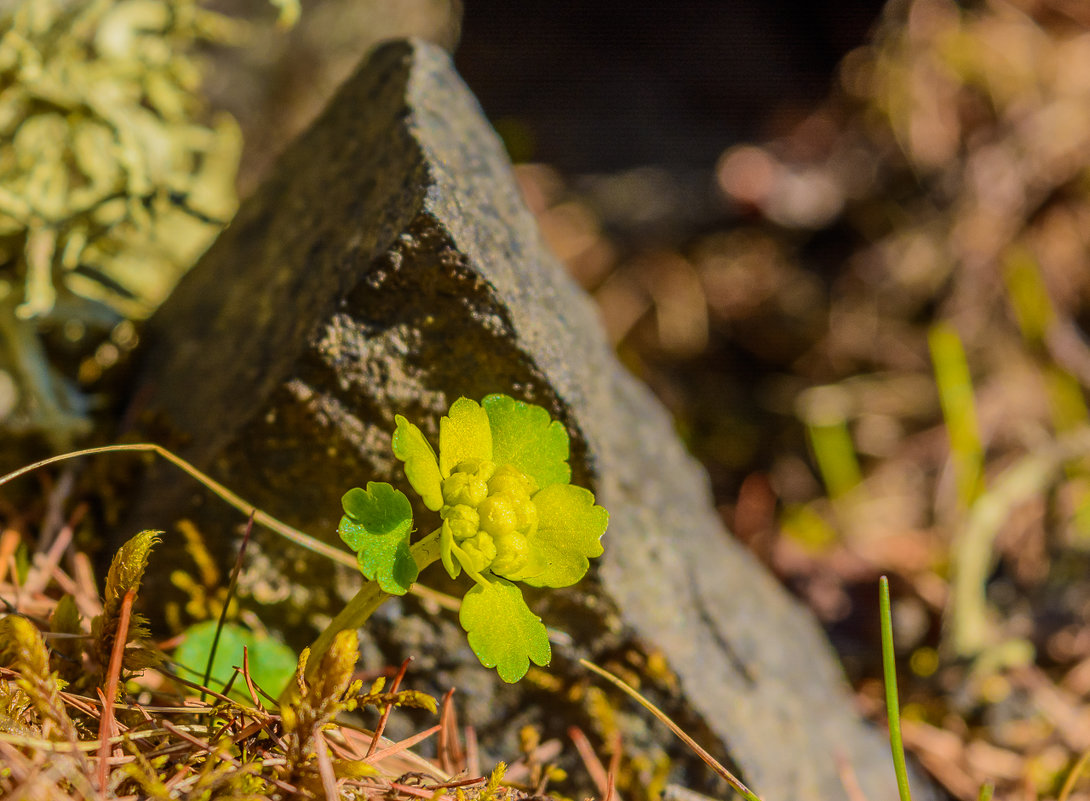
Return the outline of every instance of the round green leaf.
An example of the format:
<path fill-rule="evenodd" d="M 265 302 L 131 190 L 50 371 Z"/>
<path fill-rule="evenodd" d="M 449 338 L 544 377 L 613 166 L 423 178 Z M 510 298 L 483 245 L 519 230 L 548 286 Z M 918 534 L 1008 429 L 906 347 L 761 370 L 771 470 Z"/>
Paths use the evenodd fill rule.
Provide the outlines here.
<path fill-rule="evenodd" d="M 542 407 L 514 399 L 506 395 L 492 394 L 483 399 L 482 405 L 487 414 L 491 430 L 493 459 L 497 465 L 510 464 L 526 475 L 534 479 L 539 489 L 558 483 L 565 484 L 570 482 L 571 473 L 569 463 L 569 439 L 563 424 L 550 418 L 549 413 Z"/>
<path fill-rule="evenodd" d="M 427 508 L 437 512 L 443 504 L 439 466 L 434 451 L 419 428 L 400 415 L 395 416 L 396 427 L 392 440 L 392 448 L 396 457 L 404 463 L 406 477 L 410 484 L 423 500 Z"/>
<path fill-rule="evenodd" d="M 459 615 L 460 624 L 467 632 L 469 644 L 483 665 L 488 668 L 496 668 L 499 675 L 505 682 L 515 683 L 525 675 L 531 661 L 540 666 L 547 666 L 551 660 L 551 650 L 546 629 L 539 617 L 528 608 L 518 587 L 498 577 L 490 577 L 487 585 L 476 584 L 464 597 Z"/>
<path fill-rule="evenodd" d="M 378 536 L 393 534 L 409 534 L 412 522 L 412 509 L 409 500 L 402 492 L 385 482 L 368 482 L 366 490 L 357 487 L 349 490 L 342 498 L 342 506 L 346 515 L 361 526 L 369 535 Z M 354 550 L 358 550 L 358 545 L 345 538 L 346 543 Z"/>
<path fill-rule="evenodd" d="M 595 505 L 593 494 L 584 488 L 568 484 L 554 484 L 537 493 L 532 499 L 538 513 L 538 529 L 529 539 L 536 557 L 530 561 L 538 570 L 543 562 L 545 569 L 532 575 L 511 575 L 507 577 L 535 586 L 556 588 L 569 586 L 580 580 L 589 569 L 589 558 L 600 556 L 603 550 L 600 540 L 608 524 L 608 513 L 603 507 Z"/>
<path fill-rule="evenodd" d="M 344 542 L 356 552 L 360 570 L 367 579 L 377 580 L 382 590 L 391 594 L 403 595 L 417 578 L 419 570 L 409 548 L 412 520 L 411 504 L 403 493 L 386 483 L 369 482 L 366 490 L 354 487 L 342 497 L 342 505 L 346 513 L 339 523 L 338 532 Z"/>
<path fill-rule="evenodd" d="M 235 665 L 241 668 L 243 661 L 243 648 L 247 651 L 250 676 L 254 683 L 275 699 L 293 675 L 297 664 L 297 656 L 287 645 L 266 635 L 258 634 L 237 624 L 227 622 L 221 631 L 209 684 L 212 689 L 223 688 L 232 677 Z M 204 621 L 189 628 L 181 645 L 175 650 L 174 660 L 188 670 L 180 674 L 197 682 L 203 678 L 215 634 L 216 621 Z M 234 680 L 231 693 L 233 697 L 248 701 L 250 697 L 244 679 L 240 676 Z"/>
<path fill-rule="evenodd" d="M 493 461 L 492 435 L 487 414 L 476 402 L 466 398 L 461 398 L 453 403 L 447 415 L 440 419 L 440 440 L 439 463 L 440 471 L 443 476 L 449 476 L 454 468 L 463 461 Z"/>

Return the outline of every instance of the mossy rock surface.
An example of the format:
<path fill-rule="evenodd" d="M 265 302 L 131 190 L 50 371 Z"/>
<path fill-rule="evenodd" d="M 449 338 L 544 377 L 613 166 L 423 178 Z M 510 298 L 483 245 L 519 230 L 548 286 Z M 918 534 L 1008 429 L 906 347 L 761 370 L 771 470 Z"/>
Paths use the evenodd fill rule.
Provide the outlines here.
<path fill-rule="evenodd" d="M 719 741 L 711 743 L 765 799 L 843 799 L 837 757 L 848 759 L 869 801 L 896 799 L 892 767 L 883 738 L 856 717 L 839 667 L 817 624 L 725 530 L 714 513 L 704 472 L 685 451 L 661 405 L 619 365 L 603 335 L 591 303 L 544 247 L 499 142 L 443 51 L 423 43 L 395 42 L 379 48 L 339 92 L 322 116 L 283 156 L 267 182 L 243 205 L 236 219 L 155 316 L 147 329 L 133 415 L 145 435 L 159 439 L 263 509 L 329 542 L 335 542 L 342 492 L 370 480 L 388 480 L 408 490 L 389 448 L 395 412 L 406 415 L 434 437 L 438 419 L 454 399 L 503 392 L 542 405 L 565 424 L 573 442 L 573 481 L 591 487 L 612 514 L 603 556 L 587 581 L 569 591 L 529 599 L 547 623 L 572 635 L 555 647 L 553 674 L 576 677 L 578 656 L 603 659 L 634 643 L 664 652 L 677 679 L 677 693 L 660 695 L 667 709 Z M 396 660 L 415 653 L 420 681 L 459 686 L 465 715 L 497 749 L 525 722 L 555 723 L 557 701 L 531 683 L 507 688 L 476 663 L 452 614 L 423 618 L 417 601 L 387 603 L 368 629 L 371 659 Z M 267 605 L 261 619 L 301 642 L 353 589 L 356 577 L 262 532 L 244 585 Z M 169 467 L 154 468 L 131 524 L 166 526 L 180 514 L 192 515 L 229 565 L 239 517 L 198 491 Z M 169 572 L 188 562 L 179 536 L 168 536 L 151 565 L 165 599 Z M 432 568 L 423 579 L 438 583 L 442 571 Z M 651 728 L 662 744 L 671 736 Z"/>

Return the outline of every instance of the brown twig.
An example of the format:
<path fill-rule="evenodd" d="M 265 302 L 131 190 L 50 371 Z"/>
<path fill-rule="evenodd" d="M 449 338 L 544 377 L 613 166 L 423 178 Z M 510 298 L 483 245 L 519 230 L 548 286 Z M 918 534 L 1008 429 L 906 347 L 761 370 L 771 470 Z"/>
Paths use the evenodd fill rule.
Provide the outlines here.
<path fill-rule="evenodd" d="M 365 758 L 370 758 L 375 752 L 393 707 L 393 704 L 386 704 L 374 733 Z M 400 667 L 391 684 L 390 693 L 392 694 L 397 692 L 403 679 L 409 664 L 414 658 L 411 656 L 404 660 Z"/>
<path fill-rule="evenodd" d="M 262 712 L 266 711 L 260 701 L 250 674 L 249 665 L 249 656 L 248 647 L 243 647 L 243 658 L 242 673 L 247 689 L 256 709 Z"/>
<path fill-rule="evenodd" d="M 446 789 L 470 786 L 475 784 L 486 783 L 490 778 L 486 776 L 477 776 L 475 777 L 432 785 L 432 789 Z"/>
<path fill-rule="evenodd" d="M 99 733 L 101 744 L 98 755 L 98 788 L 101 793 L 106 791 L 109 771 L 108 758 L 110 747 L 109 739 L 116 734 L 114 706 L 120 678 L 125 647 L 127 641 L 133 603 L 136 595 L 136 588 L 130 588 L 121 600 L 118 623 L 108 669 L 102 716 L 100 720 Z"/>
<path fill-rule="evenodd" d="M 86 513 L 88 507 L 86 503 L 81 503 L 76 509 L 67 523 L 63 525 L 44 556 L 35 558 L 35 569 L 24 584 L 24 591 L 29 595 L 36 595 L 44 589 L 58 566 L 61 558 L 74 537 L 74 529 Z"/>

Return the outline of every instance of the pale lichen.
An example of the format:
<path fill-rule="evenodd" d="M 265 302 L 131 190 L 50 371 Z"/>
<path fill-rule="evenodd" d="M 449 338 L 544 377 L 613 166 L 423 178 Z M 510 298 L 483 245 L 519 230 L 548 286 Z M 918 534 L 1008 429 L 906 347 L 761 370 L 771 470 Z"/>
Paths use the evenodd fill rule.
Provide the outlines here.
<path fill-rule="evenodd" d="M 201 70 L 196 47 L 203 42 L 238 39 L 241 23 L 203 8 L 198 0 L 22 0 L 0 10 L 0 318 L 0 371 L 12 377 L 19 392 L 0 426 L 44 433 L 56 443 L 64 443 L 87 428 L 85 403 L 58 371 L 38 342 L 43 331 L 60 329 L 67 340 L 78 340 L 90 329 L 101 331 L 125 319 L 141 319 L 154 310 L 236 211 L 235 179 L 241 145 L 238 127 L 228 115 L 207 115 L 200 96 Z M 276 0 L 283 20 L 290 21 L 299 12 L 297 0 Z"/>

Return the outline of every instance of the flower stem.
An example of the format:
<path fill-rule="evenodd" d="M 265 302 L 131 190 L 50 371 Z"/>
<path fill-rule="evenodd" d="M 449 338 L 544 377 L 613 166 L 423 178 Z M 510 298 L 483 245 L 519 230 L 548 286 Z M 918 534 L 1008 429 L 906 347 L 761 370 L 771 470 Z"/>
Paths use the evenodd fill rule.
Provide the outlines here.
<path fill-rule="evenodd" d="M 345 630 L 360 628 L 377 608 L 392 595 L 380 589 L 377 581 L 366 581 L 358 592 L 334 618 L 311 646 L 306 671 L 306 680 L 313 680 L 314 674 L 319 668 L 322 658 L 331 646 L 337 634 Z M 412 545 L 411 552 L 420 572 L 440 558 L 439 538 L 440 529 L 438 529 Z"/>
<path fill-rule="evenodd" d="M 463 549 L 456 545 L 452 545 L 452 549 L 466 574 L 479 584 L 487 588 L 490 582 L 482 576 L 480 572 L 472 570 L 468 565 L 471 564 L 471 559 Z"/>

